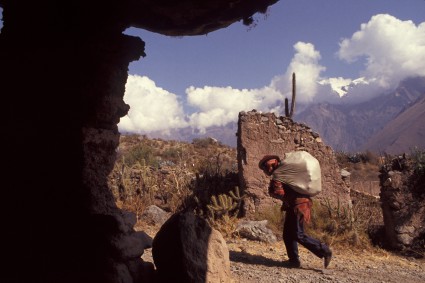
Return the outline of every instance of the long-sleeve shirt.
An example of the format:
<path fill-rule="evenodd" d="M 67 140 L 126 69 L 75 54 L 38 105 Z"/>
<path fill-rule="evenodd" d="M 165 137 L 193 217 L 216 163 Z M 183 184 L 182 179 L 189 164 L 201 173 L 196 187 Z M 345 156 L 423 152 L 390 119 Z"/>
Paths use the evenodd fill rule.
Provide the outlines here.
<path fill-rule="evenodd" d="M 282 209 L 284 210 L 293 209 L 296 214 L 303 214 L 303 220 L 307 223 L 309 223 L 310 219 L 312 203 L 311 199 L 308 195 L 304 195 L 299 193 L 294 190 L 288 185 L 283 184 L 281 181 L 271 179 L 269 186 L 269 195 L 275 198 L 282 200 Z"/>

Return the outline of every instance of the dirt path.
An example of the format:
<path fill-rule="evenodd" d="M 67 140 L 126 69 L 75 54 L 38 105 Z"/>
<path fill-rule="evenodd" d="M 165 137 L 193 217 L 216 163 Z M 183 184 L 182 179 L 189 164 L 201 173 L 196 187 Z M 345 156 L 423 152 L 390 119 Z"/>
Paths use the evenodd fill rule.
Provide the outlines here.
<path fill-rule="evenodd" d="M 243 239 L 226 240 L 230 258 L 230 269 L 234 283 L 335 283 L 425 283 L 425 259 L 418 259 L 403 257 L 381 249 L 367 250 L 351 249 L 331 246 L 333 253 L 332 261 L 327 269 L 323 269 L 323 260 L 316 257 L 300 245 L 299 250 L 302 268 L 290 268 L 282 266 L 282 261 L 287 260 L 285 249 L 282 240 L 273 244 L 269 244 Z M 142 256 L 143 260 L 153 263 L 152 250 L 148 248 Z M 148 227 L 145 231 L 153 238 L 157 229 Z"/>
<path fill-rule="evenodd" d="M 367 251 L 332 248 L 334 256 L 328 269 L 323 269 L 323 260 L 316 257 L 300 246 L 300 256 L 303 266 L 299 269 L 283 267 L 281 262 L 287 258 L 282 241 L 272 244 L 267 244 L 240 239 L 236 240 L 229 240 L 227 244 L 229 249 L 231 265 L 231 273 L 235 283 L 293 283 L 318 283 L 327 282 L 350 283 L 358 282 L 397 283 L 425 283 L 425 260 L 401 257 L 383 250 Z M 153 262 L 150 248 L 142 257 L 145 261 Z"/>
<path fill-rule="evenodd" d="M 298 269 L 283 267 L 281 263 L 286 257 L 284 246 L 281 242 L 271 245 L 262 244 L 248 241 L 230 241 L 228 245 L 230 253 L 232 275 L 234 276 L 235 282 L 241 283 L 268 282 L 295 282 L 299 283 L 304 282 L 336 282 L 340 283 L 363 282 L 368 282 L 421 283 L 425 282 L 425 260 L 421 260 L 404 258 L 389 253 L 385 251 L 377 250 L 373 252 L 367 251 L 351 251 L 347 249 L 342 249 L 332 248 L 334 255 L 331 263 L 328 269 L 323 269 L 323 260 L 316 257 L 302 247 L 300 247 L 300 257 L 302 261 L 302 268 Z"/>

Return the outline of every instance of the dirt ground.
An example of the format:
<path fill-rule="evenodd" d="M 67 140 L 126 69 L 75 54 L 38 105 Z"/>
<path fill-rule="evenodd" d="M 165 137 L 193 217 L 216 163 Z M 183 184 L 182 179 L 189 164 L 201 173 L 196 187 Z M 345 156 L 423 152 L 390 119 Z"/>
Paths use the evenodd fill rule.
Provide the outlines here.
<path fill-rule="evenodd" d="M 378 249 L 372 251 L 344 248 L 330 247 L 333 251 L 333 257 L 328 269 L 323 269 L 323 260 L 316 257 L 300 245 L 300 257 L 302 264 L 301 268 L 290 268 L 282 266 L 282 261 L 287 259 L 285 250 L 282 240 L 272 244 L 268 244 L 242 239 L 233 239 L 227 241 L 230 259 L 233 283 L 311 283 L 333 282 L 344 283 L 364 282 L 395 283 L 425 283 L 425 260 L 403 257 L 384 250 Z M 147 249 L 142 257 L 144 261 L 153 262 L 152 258 L 151 249 Z M 152 236 L 152 232 L 145 231 Z"/>
<path fill-rule="evenodd" d="M 425 282 L 425 261 L 411 258 L 406 258 L 395 255 L 383 250 L 369 251 L 350 250 L 346 248 L 342 249 L 331 247 L 333 251 L 333 257 L 328 269 L 323 269 L 323 259 L 318 258 L 302 247 L 300 247 L 300 258 L 303 266 L 299 269 L 283 267 L 282 260 L 287 260 L 285 249 L 282 242 L 271 245 L 246 241 L 235 241 L 227 243 L 230 253 L 231 267 L 231 271 L 237 283 L 270 282 L 337 282 L 341 283 L 362 282 L 389 282 L 406 283 Z"/>

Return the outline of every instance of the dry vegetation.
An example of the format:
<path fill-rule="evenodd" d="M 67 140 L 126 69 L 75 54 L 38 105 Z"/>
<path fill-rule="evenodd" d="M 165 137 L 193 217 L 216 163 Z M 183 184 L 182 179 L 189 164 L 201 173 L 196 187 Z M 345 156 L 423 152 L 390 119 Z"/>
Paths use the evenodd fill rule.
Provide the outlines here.
<path fill-rule="evenodd" d="M 139 219 L 145 208 L 153 204 L 171 213 L 189 209 L 194 211 L 206 219 L 227 238 L 235 237 L 233 233 L 239 216 L 243 193 L 238 191 L 236 150 L 209 138 L 195 140 L 191 143 L 146 138 L 145 136 L 122 136 L 118 152 L 118 157 L 113 171 L 110 176 L 110 184 L 118 206 L 123 209 L 134 212 Z M 350 207 L 344 207 L 340 204 L 316 203 L 313 209 L 312 224 L 308 228 L 308 233 L 332 245 L 347 246 L 362 249 L 374 249 L 370 238 L 371 230 L 382 223 L 382 213 L 378 202 L 372 203 L 367 199 L 359 199 Z M 344 168 L 351 173 L 351 181 L 362 181 L 379 180 L 379 169 L 383 158 L 367 152 L 353 155 L 337 152 L 337 159 L 341 168 Z M 278 238 L 281 238 L 284 215 L 277 205 L 255 217 L 259 220 L 267 219 L 270 227 Z"/>
<path fill-rule="evenodd" d="M 194 206 L 201 212 L 207 212 L 207 205 L 212 204 L 210 197 L 233 191 L 237 185 L 237 173 L 236 153 L 235 149 L 225 146 L 211 138 L 195 139 L 192 143 L 188 143 L 155 139 L 149 139 L 144 136 L 132 135 L 130 136 L 122 136 L 118 150 L 117 161 L 113 171 L 110 175 L 109 182 L 116 200 L 118 207 L 134 212 L 139 217 L 146 207 L 153 204 L 171 213 Z"/>
<path fill-rule="evenodd" d="M 345 169 L 351 173 L 350 178 L 352 182 L 375 181 L 379 181 L 379 171 L 380 167 L 384 164 L 385 160 L 391 158 L 387 155 L 383 156 L 379 156 L 369 151 L 364 152 L 352 154 L 344 152 L 337 152 L 336 154 L 338 163 L 341 169 Z"/>

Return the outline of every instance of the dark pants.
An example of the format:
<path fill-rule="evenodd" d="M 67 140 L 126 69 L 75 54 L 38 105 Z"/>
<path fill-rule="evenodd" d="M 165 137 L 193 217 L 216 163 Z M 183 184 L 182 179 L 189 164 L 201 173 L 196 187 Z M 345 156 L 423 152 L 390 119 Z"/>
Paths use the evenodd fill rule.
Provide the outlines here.
<path fill-rule="evenodd" d="M 304 234 L 304 223 L 302 214 L 296 214 L 293 209 L 288 209 L 286 212 L 284 227 L 283 232 L 283 238 L 287 253 L 290 261 L 299 261 L 298 248 L 298 243 L 305 247 L 319 258 L 323 258 L 330 250 L 326 244 L 322 243 L 318 240 L 310 237 Z"/>

